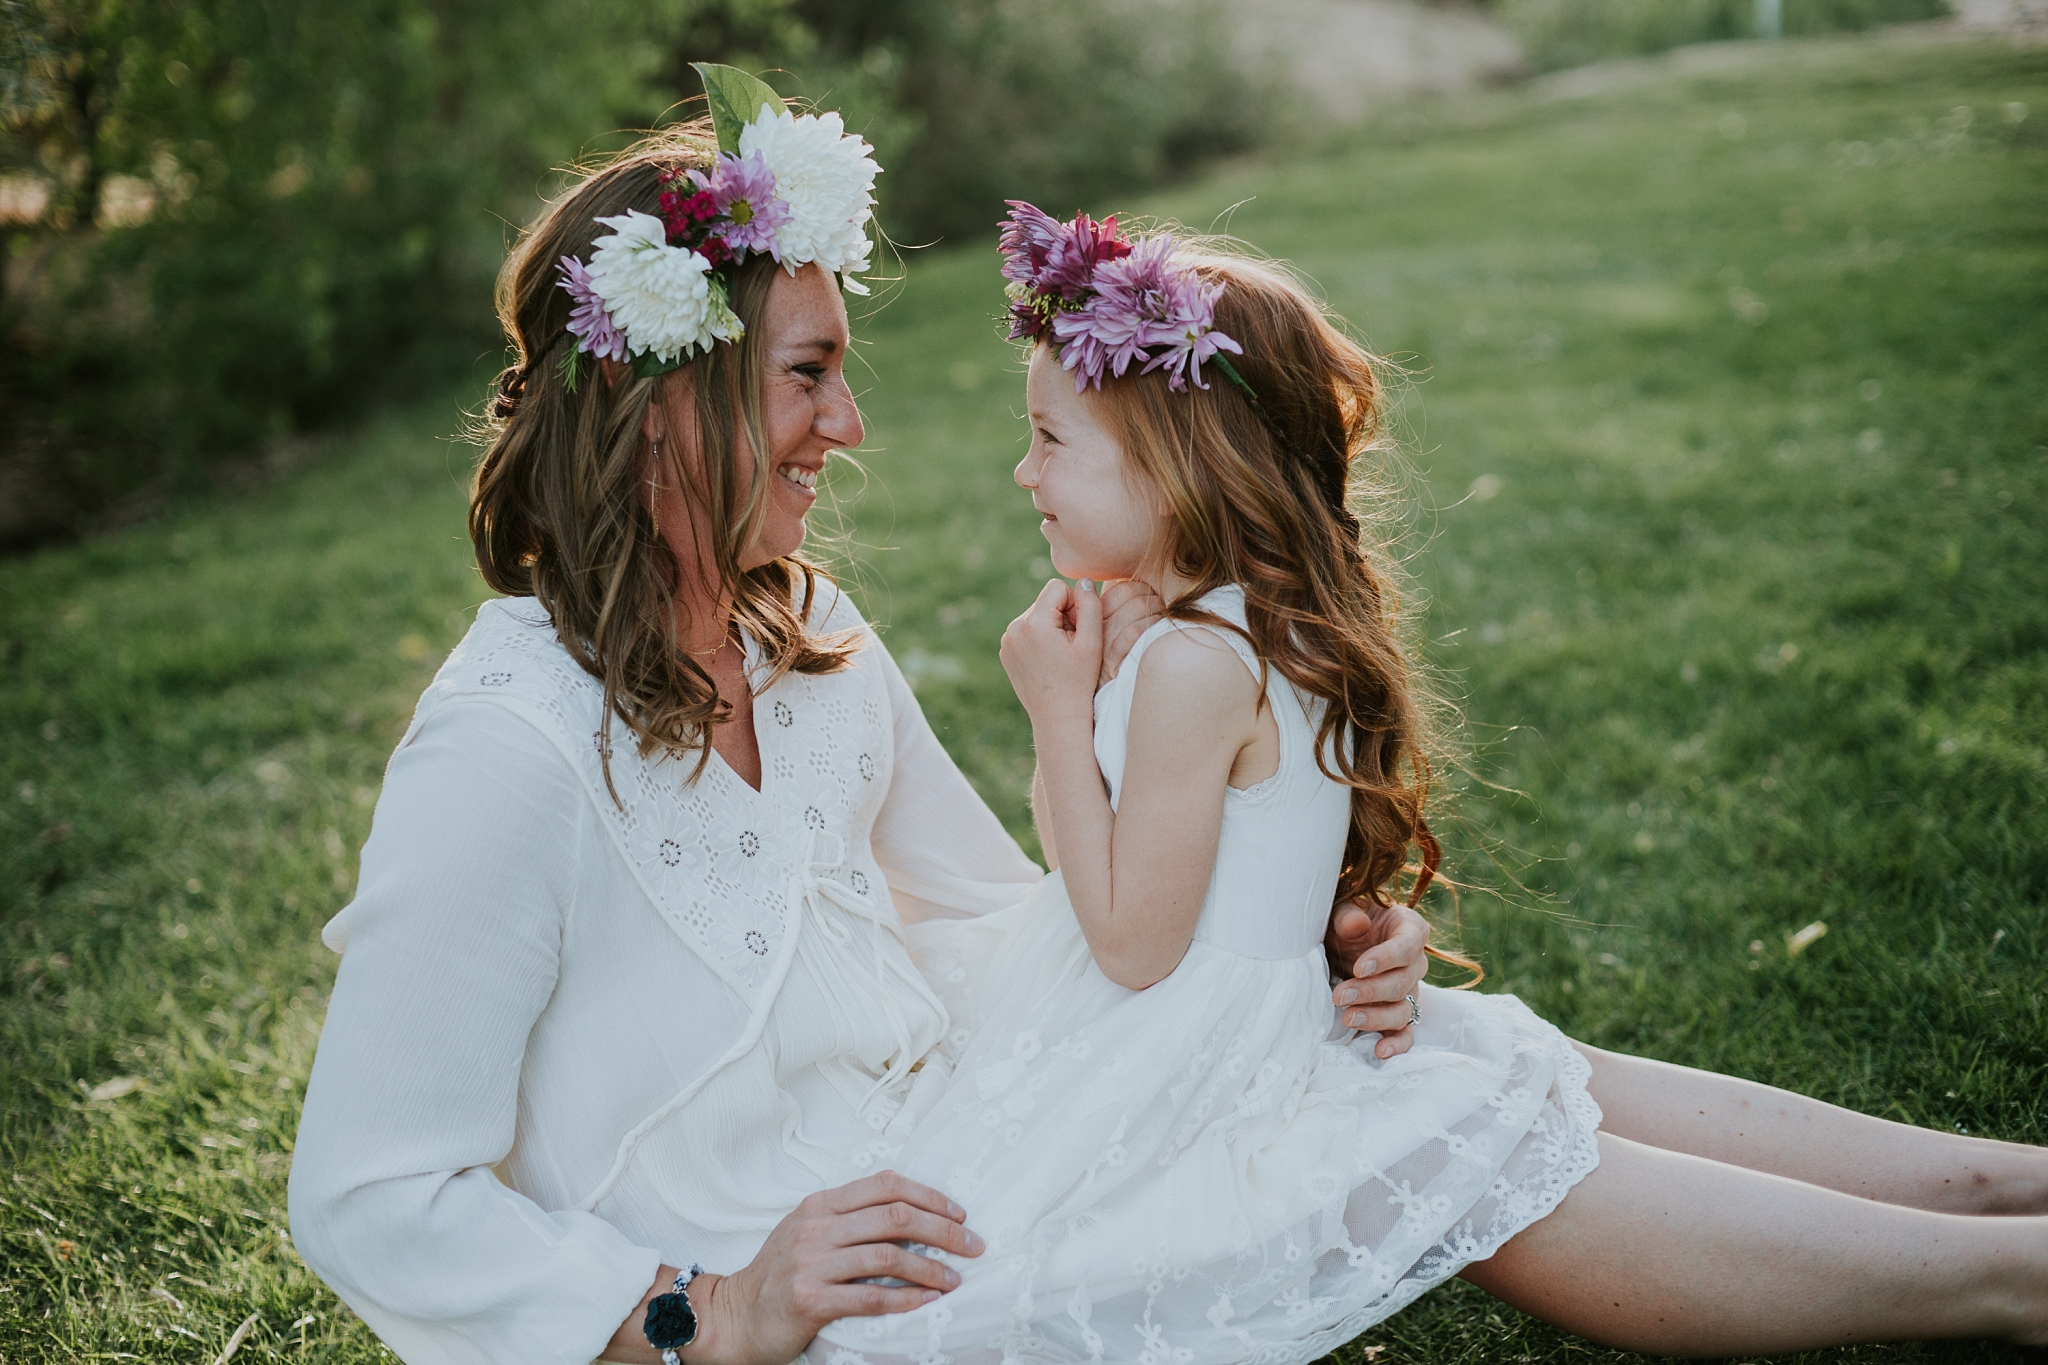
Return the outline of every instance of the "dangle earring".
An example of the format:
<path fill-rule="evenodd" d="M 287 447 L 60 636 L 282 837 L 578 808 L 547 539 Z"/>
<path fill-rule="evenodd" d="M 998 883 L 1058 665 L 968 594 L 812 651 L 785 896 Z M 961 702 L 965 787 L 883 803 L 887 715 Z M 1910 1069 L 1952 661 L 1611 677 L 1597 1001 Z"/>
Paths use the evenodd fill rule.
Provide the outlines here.
<path fill-rule="evenodd" d="M 650 502 L 650 512 L 654 534 L 658 540 L 660 533 L 659 517 L 660 487 L 658 476 L 660 457 L 660 444 L 655 440 L 652 444 L 652 460 L 657 472 L 657 477 L 646 480 L 652 491 Z"/>

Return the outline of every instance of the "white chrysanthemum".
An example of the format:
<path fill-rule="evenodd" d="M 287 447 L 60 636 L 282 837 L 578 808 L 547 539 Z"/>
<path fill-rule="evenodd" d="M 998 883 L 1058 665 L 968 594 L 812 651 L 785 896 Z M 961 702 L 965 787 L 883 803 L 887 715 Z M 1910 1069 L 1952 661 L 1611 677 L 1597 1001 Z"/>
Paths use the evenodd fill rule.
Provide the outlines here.
<path fill-rule="evenodd" d="M 873 149 L 860 137 L 846 134 L 838 113 L 797 116 L 764 104 L 760 115 L 740 132 L 739 153 L 743 158 L 759 152 L 775 176 L 776 196 L 790 207 L 789 219 L 776 229 L 774 255 L 787 270 L 811 262 L 840 274 L 849 290 L 866 292 L 849 274 L 867 269 L 871 247 L 865 228 L 872 215 L 874 178 L 881 170 L 869 154 Z"/>
<path fill-rule="evenodd" d="M 596 240 L 588 269 L 589 279 L 632 353 L 651 352 L 665 364 L 709 347 L 717 340 L 731 341 L 743 334 L 743 325 L 709 283 L 710 262 L 694 251 L 668 245 L 662 219 L 630 209 L 625 214 L 596 220 L 615 232 Z"/>

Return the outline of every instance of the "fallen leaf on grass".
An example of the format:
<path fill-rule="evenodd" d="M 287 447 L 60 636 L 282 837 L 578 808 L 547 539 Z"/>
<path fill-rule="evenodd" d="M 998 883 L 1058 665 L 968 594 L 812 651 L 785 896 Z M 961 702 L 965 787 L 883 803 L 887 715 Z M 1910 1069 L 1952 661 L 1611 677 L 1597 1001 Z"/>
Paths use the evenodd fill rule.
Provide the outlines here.
<path fill-rule="evenodd" d="M 178 1310 L 183 1312 L 185 1305 L 178 1297 L 160 1286 L 153 1286 L 148 1292 L 150 1297 L 158 1299 L 168 1303 Z"/>
<path fill-rule="evenodd" d="M 1816 921 L 1800 929 L 1789 937 L 1787 941 L 1788 956 L 1796 956 L 1828 932 L 1828 927 L 1824 922 Z"/>
<path fill-rule="evenodd" d="M 71 1259 L 76 1250 L 76 1244 L 68 1239 L 61 1239 L 55 1243 L 55 1251 L 59 1260 L 66 1261 Z"/>
<path fill-rule="evenodd" d="M 212 1365 L 226 1365 L 236 1354 L 259 1317 L 258 1313 L 252 1312 L 235 1330 Z"/>
<path fill-rule="evenodd" d="M 123 1076 L 112 1078 L 88 1090 L 88 1098 L 94 1101 L 106 1101 L 120 1098 L 141 1088 L 144 1083 L 143 1078 L 132 1076 Z"/>

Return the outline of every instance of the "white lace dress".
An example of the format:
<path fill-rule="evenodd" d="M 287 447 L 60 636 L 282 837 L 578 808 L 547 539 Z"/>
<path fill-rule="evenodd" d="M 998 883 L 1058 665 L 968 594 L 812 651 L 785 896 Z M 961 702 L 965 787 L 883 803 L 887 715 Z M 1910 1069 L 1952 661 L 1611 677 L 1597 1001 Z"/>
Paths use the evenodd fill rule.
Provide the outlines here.
<path fill-rule="evenodd" d="M 868 1157 L 951 1193 L 989 1245 L 980 1259 L 945 1258 L 964 1276 L 961 1287 L 915 1313 L 833 1322 L 807 1352 L 816 1365 L 1106 1361 L 1166 1365 L 1309 1361 L 1324 1355 L 1547 1214 L 1596 1163 L 1599 1111 L 1585 1089 L 1590 1067 L 1564 1036 L 1512 997 L 1424 989 L 1415 1048 L 1386 1062 L 1372 1056 L 1374 1037 L 1336 1028 L 1321 944 L 1348 822 L 1348 794 L 1317 769 L 1311 720 L 1294 688 L 1274 672 L 1266 689 L 1281 729 L 1281 763 L 1271 780 L 1227 795 L 1215 870 L 1188 954 L 1169 977 L 1142 993 L 1115 986 L 1095 968 L 1056 873 L 1023 903 L 980 919 L 911 925 L 911 952 L 951 1014 L 951 1026 Z M 1144 635 L 1096 705 L 1095 749 L 1115 803 L 1122 781 L 1132 693 L 1144 649 L 1178 624 L 1161 621 Z M 1242 593 L 1226 587 L 1204 603 L 1242 624 Z M 1241 639 L 1218 631 L 1256 673 L 1259 663 Z"/>

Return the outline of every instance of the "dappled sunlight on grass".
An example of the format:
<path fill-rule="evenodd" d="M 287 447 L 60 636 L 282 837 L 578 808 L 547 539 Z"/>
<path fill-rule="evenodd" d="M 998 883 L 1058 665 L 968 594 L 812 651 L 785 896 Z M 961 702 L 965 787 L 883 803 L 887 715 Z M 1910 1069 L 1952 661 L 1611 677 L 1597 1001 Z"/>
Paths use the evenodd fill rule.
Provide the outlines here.
<path fill-rule="evenodd" d="M 2040 1077 L 2048 1063 L 2048 531 L 2048 296 L 2040 233 L 2048 164 L 2048 68 L 2036 49 L 1837 41 L 1757 55 L 1757 63 L 1567 100 L 1540 89 L 1416 107 L 1302 161 L 1241 168 L 1139 206 L 1201 225 L 1240 200 L 1231 227 L 1314 276 L 1369 339 L 1414 371 L 1398 409 L 1418 509 L 1409 534 L 1425 653 L 1461 706 L 1472 751 L 1450 831 L 1465 896 L 1432 907 L 1507 989 L 1588 1042 L 1723 1069 L 1914 1123 L 2037 1142 L 2048 1139 Z M 297 1106 L 334 965 L 316 932 L 347 899 L 383 763 L 424 683 L 486 593 L 468 560 L 453 400 L 386 420 L 289 482 L 109 539 L 0 566 L 0 1132 L 10 1176 L 0 1187 L 0 1356 L 25 1361 L 212 1358 L 253 1312 L 238 1360 L 389 1358 L 293 1257 L 280 1212 Z M 860 325 L 869 447 L 827 480 L 845 540 L 831 553 L 903 662 L 943 740 L 1023 838 L 1030 736 L 995 657 L 999 633 L 1051 571 L 1030 505 L 1009 474 L 1023 447 L 1021 365 L 992 322 L 1001 302 L 991 242 L 912 258 L 904 296 Z M 1628 1358 L 1572 1341 L 1461 1286 L 1430 1296 L 1344 1353 L 1379 1363 Z M 1827 1362 L 2005 1359 L 1969 1344 L 1815 1353 Z"/>

